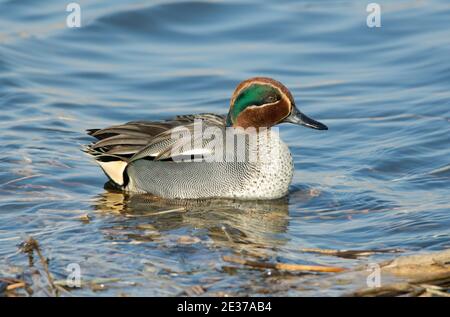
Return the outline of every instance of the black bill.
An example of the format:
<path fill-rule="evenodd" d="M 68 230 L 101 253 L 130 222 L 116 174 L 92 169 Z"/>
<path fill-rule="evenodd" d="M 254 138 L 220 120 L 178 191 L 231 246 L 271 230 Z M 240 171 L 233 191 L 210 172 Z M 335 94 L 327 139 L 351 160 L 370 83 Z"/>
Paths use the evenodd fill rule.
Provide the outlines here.
<path fill-rule="evenodd" d="M 294 106 L 289 116 L 285 118 L 283 122 L 286 122 L 305 126 L 311 128 L 319 130 L 328 130 L 327 126 L 309 117 L 302 113 Z"/>

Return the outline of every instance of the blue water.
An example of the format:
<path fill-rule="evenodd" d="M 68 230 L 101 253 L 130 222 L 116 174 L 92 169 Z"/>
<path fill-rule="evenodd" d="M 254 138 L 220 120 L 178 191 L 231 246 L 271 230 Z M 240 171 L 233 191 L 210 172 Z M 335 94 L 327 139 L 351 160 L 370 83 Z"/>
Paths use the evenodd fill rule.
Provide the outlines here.
<path fill-rule="evenodd" d="M 400 249 L 406 254 L 450 248 L 450 5 L 448 1 L 380 1 L 382 12 L 381 28 L 366 27 L 366 1 L 109 1 L 79 1 L 82 11 L 82 28 L 67 28 L 65 1 L 0 0 L 0 275 L 9 276 L 29 270 L 27 256 L 18 251 L 18 245 L 30 235 L 37 239 L 50 262 L 50 270 L 56 279 L 65 279 L 68 263 L 80 264 L 83 282 L 101 278 L 118 278 L 101 292 L 88 286 L 69 292 L 73 295 L 182 295 L 194 285 L 202 285 L 207 295 L 338 295 L 353 287 L 344 285 L 321 285 L 316 283 L 324 275 L 296 275 L 248 269 L 222 260 L 223 255 L 235 255 L 262 261 L 343 266 L 349 268 L 392 257 L 391 253 L 349 259 L 299 252 L 304 248 L 355 249 Z M 241 80 L 257 75 L 273 77 L 289 86 L 301 111 L 329 126 L 327 133 L 286 125 L 280 126 L 283 139 L 290 145 L 296 169 L 289 196 L 281 201 L 256 203 L 220 202 L 187 206 L 188 212 L 154 216 L 150 212 L 179 208 L 168 203 L 109 192 L 103 188 L 106 178 L 96 164 L 79 149 L 91 140 L 83 130 L 137 120 L 164 119 L 174 115 L 203 112 L 226 113 L 232 91 Z M 79 220 L 87 213 L 89 222 Z"/>

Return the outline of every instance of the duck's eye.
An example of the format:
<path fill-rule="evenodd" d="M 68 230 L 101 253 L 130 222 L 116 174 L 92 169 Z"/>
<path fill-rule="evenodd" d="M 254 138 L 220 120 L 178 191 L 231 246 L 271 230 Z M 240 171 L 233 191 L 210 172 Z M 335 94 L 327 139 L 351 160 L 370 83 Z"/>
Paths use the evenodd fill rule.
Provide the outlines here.
<path fill-rule="evenodd" d="M 276 101 L 277 100 L 276 96 L 271 95 L 267 97 L 266 97 L 265 101 L 267 102 L 265 103 L 272 103 Z"/>

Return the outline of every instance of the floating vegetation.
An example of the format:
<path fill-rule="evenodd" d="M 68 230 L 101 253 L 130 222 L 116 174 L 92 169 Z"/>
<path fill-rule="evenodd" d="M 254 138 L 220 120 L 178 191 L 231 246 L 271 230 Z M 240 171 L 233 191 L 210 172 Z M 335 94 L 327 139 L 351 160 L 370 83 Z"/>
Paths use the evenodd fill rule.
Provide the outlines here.
<path fill-rule="evenodd" d="M 366 267 L 356 266 L 347 269 L 339 266 L 315 265 L 308 265 L 261 260 L 247 259 L 243 253 L 238 256 L 228 255 L 222 256 L 222 261 L 239 266 L 222 266 L 223 271 L 232 274 L 238 270 L 248 268 L 255 270 L 267 270 L 271 272 L 268 276 L 268 280 L 277 281 L 277 287 L 294 288 L 301 288 L 305 286 L 305 281 L 323 289 L 336 285 L 345 285 L 354 290 L 340 295 L 347 296 L 416 296 L 429 297 L 433 296 L 450 297 L 450 249 L 439 252 L 396 257 L 394 259 L 376 264 L 383 281 L 379 286 L 365 287 L 359 287 L 354 281 L 365 281 L 367 277 Z M 106 278 L 97 278 L 85 279 L 75 288 L 65 279 L 56 280 L 49 268 L 49 262 L 37 240 L 33 238 L 29 238 L 20 245 L 20 251 L 28 256 L 28 270 L 14 277 L 0 276 L 0 296 L 72 296 L 75 289 L 89 289 L 94 292 L 103 291 L 115 288 L 121 290 L 125 287 L 140 285 L 134 281 L 114 277 Z M 231 294 L 215 290 L 213 286 L 222 281 L 219 277 L 215 279 L 204 279 L 201 283 L 182 288 L 178 285 L 173 285 L 174 290 L 180 289 L 177 295 L 186 296 L 227 296 Z M 396 253 L 400 250 L 351 250 L 303 249 L 302 251 L 343 257 L 351 260 L 355 257 L 370 255 L 376 253 Z M 195 244 L 203 242 L 198 238 L 193 236 L 179 236 L 176 242 L 181 245 Z M 256 294 L 276 294 L 277 289 L 263 288 L 251 290 Z M 172 275 L 180 276 L 192 274 L 193 272 L 182 273 L 161 267 L 162 272 Z M 34 276 L 38 276 L 41 281 L 45 280 L 45 285 L 36 285 Z M 324 273 L 320 274 L 292 274 L 292 273 Z M 127 296 L 127 293 L 120 292 L 121 296 Z M 150 225 L 143 228 L 154 228 Z"/>
<path fill-rule="evenodd" d="M 431 253 L 399 257 L 393 260 L 384 262 L 379 264 L 381 276 L 394 278 L 393 282 L 384 283 L 378 287 L 364 288 L 350 293 L 349 296 L 440 296 L 450 297 L 450 248 L 444 251 Z"/>

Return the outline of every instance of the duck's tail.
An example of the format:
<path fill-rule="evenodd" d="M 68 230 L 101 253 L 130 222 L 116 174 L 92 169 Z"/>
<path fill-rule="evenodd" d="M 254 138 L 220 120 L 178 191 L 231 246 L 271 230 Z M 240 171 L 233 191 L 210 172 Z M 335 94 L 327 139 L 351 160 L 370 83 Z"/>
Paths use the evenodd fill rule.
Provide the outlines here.
<path fill-rule="evenodd" d="M 125 170 L 128 164 L 129 163 L 121 160 L 120 160 L 105 162 L 97 160 L 96 160 L 104 172 L 110 179 L 112 181 L 117 185 L 121 187 L 125 186 L 126 185 L 125 176 L 126 178 L 125 171 Z"/>
<path fill-rule="evenodd" d="M 118 187 L 122 188 L 127 185 L 128 179 L 125 170 L 129 162 L 127 157 L 106 153 L 100 148 L 94 147 L 95 143 L 91 143 L 82 147 L 82 151 L 92 156 L 95 160 L 100 166 L 108 178 Z"/>

